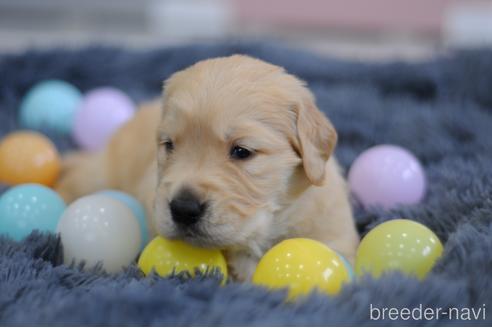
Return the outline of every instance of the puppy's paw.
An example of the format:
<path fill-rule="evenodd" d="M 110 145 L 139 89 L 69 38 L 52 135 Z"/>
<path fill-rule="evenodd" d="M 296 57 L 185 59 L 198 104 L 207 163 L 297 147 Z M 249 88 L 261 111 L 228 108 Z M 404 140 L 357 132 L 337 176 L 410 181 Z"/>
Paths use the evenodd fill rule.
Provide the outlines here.
<path fill-rule="evenodd" d="M 234 279 L 233 280 L 242 282 L 251 281 L 253 275 L 259 260 L 256 256 L 253 255 L 246 252 L 235 252 L 233 253 L 228 253 L 226 254 L 230 276 Z"/>

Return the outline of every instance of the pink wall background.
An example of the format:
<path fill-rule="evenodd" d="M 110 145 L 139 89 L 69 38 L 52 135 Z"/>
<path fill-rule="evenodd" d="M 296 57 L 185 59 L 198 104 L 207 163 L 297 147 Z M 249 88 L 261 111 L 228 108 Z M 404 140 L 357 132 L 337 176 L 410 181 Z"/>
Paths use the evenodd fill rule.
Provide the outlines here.
<path fill-rule="evenodd" d="M 440 33 L 443 17 L 447 8 L 457 0 L 303 0 L 271 0 L 267 1 L 261 0 L 235 0 L 238 18 L 242 21 L 279 25 L 286 25 L 300 27 L 336 28 L 351 29 L 359 31 L 368 30 L 372 31 L 377 30 L 404 32 L 409 31 L 420 33 Z"/>

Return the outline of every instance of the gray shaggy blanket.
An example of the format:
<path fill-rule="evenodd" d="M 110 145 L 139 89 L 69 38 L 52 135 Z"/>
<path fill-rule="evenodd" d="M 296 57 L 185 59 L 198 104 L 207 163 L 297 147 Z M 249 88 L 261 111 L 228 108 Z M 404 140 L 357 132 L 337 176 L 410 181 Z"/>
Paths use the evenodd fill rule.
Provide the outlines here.
<path fill-rule="evenodd" d="M 413 151 L 423 162 L 429 182 L 428 194 L 421 204 L 388 211 L 355 209 L 358 226 L 362 235 L 383 220 L 402 217 L 415 219 L 433 229 L 445 243 L 445 254 L 428 278 L 422 282 L 394 273 L 377 280 L 366 278 L 350 285 L 336 297 L 313 294 L 292 304 L 283 303 L 284 292 L 271 293 L 249 284 L 230 283 L 221 288 L 216 277 L 201 277 L 193 280 L 177 277 L 166 279 L 155 277 L 144 278 L 134 266 L 119 275 L 109 275 L 96 269 L 86 273 L 79 267 L 66 267 L 60 263 L 60 244 L 56 236 L 35 234 L 20 243 L 0 237 L 0 324 L 7 325 L 408 325 L 492 325 L 492 52 L 488 50 L 457 52 L 422 63 L 411 64 L 398 62 L 374 64 L 325 59 L 303 52 L 272 45 L 227 43 L 212 45 L 197 45 L 140 52 L 104 47 L 94 47 L 76 51 L 57 50 L 0 56 L 0 135 L 17 128 L 16 113 L 21 98 L 28 88 L 42 79 L 57 78 L 71 82 L 83 91 L 99 86 L 110 85 L 121 88 L 138 102 L 158 95 L 163 81 L 172 73 L 201 59 L 235 53 L 249 54 L 283 66 L 306 81 L 317 97 L 319 107 L 329 115 L 339 132 L 340 140 L 336 153 L 345 169 L 365 149 L 376 144 L 389 143 L 401 145 Z M 370 307 L 416 310 L 414 320 L 371 320 Z M 458 308 L 460 316 L 423 317 L 418 315 L 418 308 Z M 65 150 L 73 146 L 72 141 L 53 136 L 59 148 Z M 466 311 L 482 309 L 486 312 L 474 320 Z"/>

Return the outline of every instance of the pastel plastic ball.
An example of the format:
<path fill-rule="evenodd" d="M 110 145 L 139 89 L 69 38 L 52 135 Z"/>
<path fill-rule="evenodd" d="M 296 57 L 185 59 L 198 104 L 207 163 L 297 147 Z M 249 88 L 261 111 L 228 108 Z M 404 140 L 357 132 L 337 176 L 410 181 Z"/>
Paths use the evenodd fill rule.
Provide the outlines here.
<path fill-rule="evenodd" d="M 130 195 L 120 191 L 114 190 L 105 190 L 98 193 L 112 197 L 117 200 L 122 202 L 129 207 L 137 219 L 139 223 L 141 232 L 141 248 L 142 250 L 149 241 L 149 231 L 145 211 L 143 207 L 138 200 Z"/>
<path fill-rule="evenodd" d="M 11 188 L 2 195 L 0 199 L 0 234 L 5 234 L 18 241 L 29 235 L 34 230 L 50 232 L 55 232 L 60 218 L 66 206 L 61 197 L 54 191 L 44 186 L 35 184 L 25 184 Z"/>
<path fill-rule="evenodd" d="M 96 194 L 83 197 L 70 204 L 62 216 L 56 230 L 60 233 L 65 264 L 84 261 L 87 267 L 92 267 L 98 263 L 102 263 L 102 267 L 108 272 L 114 273 L 131 264 L 136 258 L 140 250 L 141 238 L 139 223 L 129 208 L 121 202 L 109 196 Z"/>
<path fill-rule="evenodd" d="M 265 286 L 272 289 L 289 288 L 288 300 L 307 294 L 315 289 L 325 292 L 331 295 L 337 294 L 345 283 L 349 282 L 349 272 L 345 266 L 343 261 L 336 253 L 324 244 L 314 240 L 302 238 L 296 238 L 283 241 L 273 247 L 263 256 L 258 265 L 252 279 L 253 283 Z"/>
<path fill-rule="evenodd" d="M 39 83 L 32 87 L 25 95 L 21 103 L 19 111 L 19 118 L 21 126 L 31 129 L 48 129 L 60 133 L 70 133 L 72 129 L 75 112 L 81 101 L 82 95 L 78 89 L 72 85 L 66 82 L 58 80 L 47 80 Z"/>
<path fill-rule="evenodd" d="M 364 206 L 380 206 L 386 209 L 389 209 L 401 204 L 414 204 L 418 203 L 423 199 L 426 189 L 426 180 L 424 171 L 418 159 L 410 152 L 402 147 L 391 145 L 380 145 L 371 148 L 363 152 L 354 162 L 351 167 L 348 175 L 348 179 L 351 191 Z"/>
<path fill-rule="evenodd" d="M 337 254 L 344 264 L 348 272 L 349 276 L 349 278 L 351 281 L 355 279 L 355 275 L 354 270 L 352 266 L 348 260 L 342 255 L 340 253 L 336 252 Z"/>
<path fill-rule="evenodd" d="M 368 273 L 378 278 L 382 273 L 396 270 L 421 279 L 425 277 L 430 271 L 443 252 L 443 247 L 438 237 L 430 229 L 423 225 L 414 221 L 403 219 L 398 219 L 385 222 L 377 226 L 366 235 L 361 242 L 356 255 L 356 265 L 355 267 L 357 275 Z"/>
<path fill-rule="evenodd" d="M 224 282 L 227 278 L 227 265 L 224 257 L 220 250 L 212 249 L 199 248 L 179 240 L 168 240 L 162 237 L 158 236 L 149 243 L 143 251 L 138 262 L 139 268 L 147 275 L 154 269 L 156 273 L 163 277 L 168 276 L 174 273 L 187 272 L 194 277 L 196 269 L 204 274 L 213 270 L 218 269 L 223 276 Z"/>
<path fill-rule="evenodd" d="M 52 186 L 58 177 L 60 172 L 60 158 L 55 146 L 50 140 L 38 132 L 21 131 L 8 134 L 0 143 L 0 183 L 10 185 L 14 185 L 26 183 L 36 183 L 48 186 Z"/>
<path fill-rule="evenodd" d="M 87 150 L 95 151 L 103 148 L 109 140 L 111 136 L 116 130 L 133 116 L 135 111 L 135 106 L 131 99 L 121 91 L 117 89 L 109 87 L 95 89 L 88 93 L 84 98 L 75 116 L 73 136 L 78 145 Z"/>

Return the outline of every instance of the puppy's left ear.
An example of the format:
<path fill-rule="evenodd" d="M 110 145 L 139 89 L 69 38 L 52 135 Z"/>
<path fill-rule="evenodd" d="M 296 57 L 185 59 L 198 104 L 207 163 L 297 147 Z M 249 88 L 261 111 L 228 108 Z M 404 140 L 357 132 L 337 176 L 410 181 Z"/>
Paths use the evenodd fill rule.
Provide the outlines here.
<path fill-rule="evenodd" d="M 307 90 L 304 91 L 296 110 L 297 118 L 296 122 L 297 130 L 297 150 L 301 156 L 305 173 L 311 183 L 318 186 L 323 184 L 325 176 L 325 165 L 333 152 L 337 141 L 337 134 L 335 129 L 331 123 L 327 118 L 317 107 L 315 103 L 314 96 Z"/>

